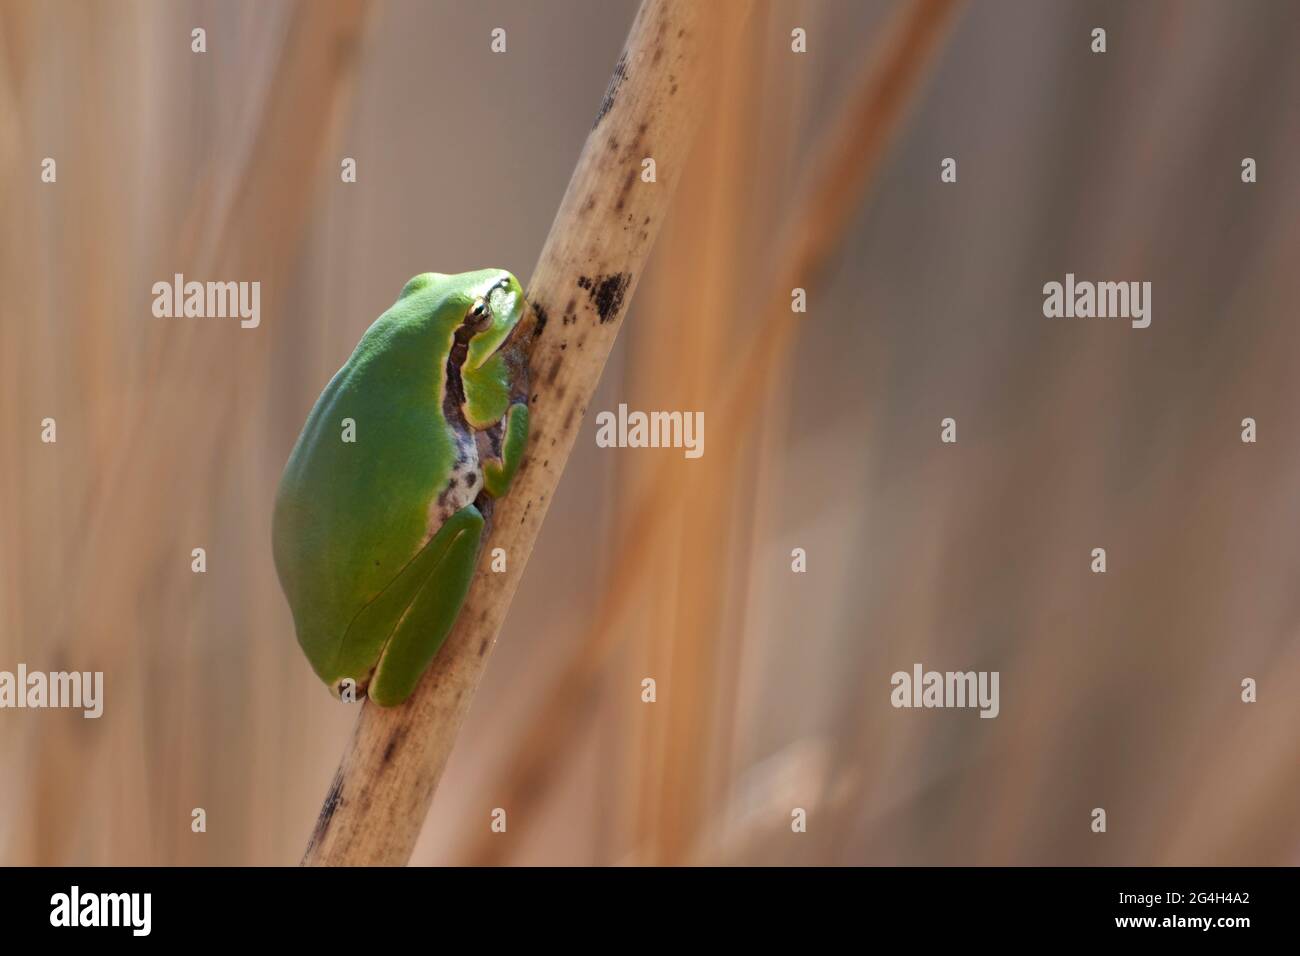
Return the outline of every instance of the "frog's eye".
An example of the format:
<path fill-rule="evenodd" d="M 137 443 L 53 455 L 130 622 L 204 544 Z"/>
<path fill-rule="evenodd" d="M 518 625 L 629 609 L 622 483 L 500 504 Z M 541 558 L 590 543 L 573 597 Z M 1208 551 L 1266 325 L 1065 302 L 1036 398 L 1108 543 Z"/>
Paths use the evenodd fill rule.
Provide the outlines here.
<path fill-rule="evenodd" d="M 465 324 L 474 329 L 480 329 L 487 325 L 491 317 L 491 310 L 484 298 L 477 298 L 466 316 Z"/>

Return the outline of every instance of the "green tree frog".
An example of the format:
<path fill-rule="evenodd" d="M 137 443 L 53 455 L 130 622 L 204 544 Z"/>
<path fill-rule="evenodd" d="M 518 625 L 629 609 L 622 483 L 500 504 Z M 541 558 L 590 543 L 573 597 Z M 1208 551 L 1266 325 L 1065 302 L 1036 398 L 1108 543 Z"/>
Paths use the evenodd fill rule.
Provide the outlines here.
<path fill-rule="evenodd" d="M 317 674 L 338 697 L 349 684 L 384 707 L 404 702 L 447 636 L 468 591 L 493 500 L 507 493 L 522 456 L 528 433 L 527 361 L 513 335 L 525 308 L 522 287 L 508 271 L 486 270 L 454 275 L 423 273 L 407 282 L 396 302 L 367 329 L 353 353 L 317 399 L 290 455 L 279 485 L 272 522 L 273 554 L 279 578 L 293 615 L 298 641 Z"/>

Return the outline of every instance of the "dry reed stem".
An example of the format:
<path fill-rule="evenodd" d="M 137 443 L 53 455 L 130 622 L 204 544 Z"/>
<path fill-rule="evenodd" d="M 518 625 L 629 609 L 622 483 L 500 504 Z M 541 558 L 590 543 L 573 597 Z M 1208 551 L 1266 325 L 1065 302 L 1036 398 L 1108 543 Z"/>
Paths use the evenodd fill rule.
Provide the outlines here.
<path fill-rule="evenodd" d="M 869 57 L 853 96 L 815 150 L 806 184 L 792 208 L 776 273 L 748 351 L 722 389 L 720 424 L 711 428 L 713 454 L 732 458 L 753 425 L 762 393 L 775 365 L 787 355 L 801 319 L 790 311 L 790 290 L 795 287 L 812 288 L 859 205 L 900 122 L 958 8 L 958 0 L 917 0 L 903 8 L 880 42 L 876 56 Z M 503 766 L 500 778 L 488 790 L 518 815 L 529 814 L 543 803 L 549 785 L 558 778 L 556 763 L 575 749 L 571 745 L 596 683 L 620 637 L 614 625 L 638 585 L 636 559 L 665 525 L 658 518 L 677 492 L 665 478 L 670 462 L 659 458 L 655 474 L 642 486 L 648 489 L 634 505 L 611 565 L 610 583 L 601 596 L 592 623 Z M 485 833 L 470 837 L 459 858 L 475 864 L 503 863 L 509 846 Z"/>
<path fill-rule="evenodd" d="M 684 0 L 647 0 L 641 6 L 528 287 L 529 308 L 519 332 L 530 337 L 532 382 L 530 405 L 533 428 L 528 452 L 509 496 L 498 502 L 483 552 L 504 547 L 509 560 L 506 573 L 477 575 L 455 627 L 410 701 L 387 710 L 365 702 L 302 861 L 308 865 L 405 864 L 408 860 L 569 454 L 686 159 L 700 115 L 703 92 L 717 68 L 708 50 L 728 20 L 746 12 L 749 0 L 707 5 Z M 565 351 L 556 334 L 544 334 L 548 322 L 570 324 Z M 642 182 L 642 161 L 649 156 L 656 162 L 657 183 Z"/>
<path fill-rule="evenodd" d="M 645 593 L 664 595 L 655 612 L 658 618 L 642 633 L 648 655 L 642 673 L 655 675 L 662 692 L 672 701 L 644 726 L 643 744 L 623 758 L 627 778 L 639 777 L 628 795 L 641 845 L 652 851 L 643 862 L 665 864 L 681 862 L 698 819 L 706 819 L 726 779 L 725 759 L 717 731 L 721 687 L 726 679 L 720 636 L 730 630 L 724 623 L 718 578 L 732 540 L 738 510 L 718 504 L 731 501 L 741 471 L 752 465 L 743 455 L 721 455 L 690 463 L 664 481 L 676 490 L 676 560 L 659 560 L 658 577 Z M 661 361 L 676 366 L 678 404 L 713 415 L 717 369 L 729 367 L 735 342 L 750 334 L 747 312 L 735 304 L 743 301 L 751 279 L 744 241 L 754 214 L 748 179 L 733 173 L 756 160 L 752 154 L 761 109 L 763 36 L 759 16 L 715 45 L 713 54 L 724 66 L 689 183 L 679 194 L 683 216 L 674 220 L 675 240 L 656 272 L 673 313 L 681 313 L 681 289 L 693 290 L 690 310 L 678 330 L 667 335 L 670 347 L 659 349 Z M 670 377 L 662 368 L 651 370 L 657 392 Z M 679 347 L 689 337 L 690 349 Z"/>

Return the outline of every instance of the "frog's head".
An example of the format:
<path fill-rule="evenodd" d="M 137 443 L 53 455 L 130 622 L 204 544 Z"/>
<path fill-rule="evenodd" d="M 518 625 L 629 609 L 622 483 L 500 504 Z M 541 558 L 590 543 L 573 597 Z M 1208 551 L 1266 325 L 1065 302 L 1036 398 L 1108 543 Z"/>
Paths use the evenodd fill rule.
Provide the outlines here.
<path fill-rule="evenodd" d="M 470 363 L 480 365 L 498 349 L 521 319 L 524 308 L 523 291 L 517 279 L 506 270 L 488 269 L 454 275 L 428 272 L 414 276 L 405 284 L 391 313 L 396 313 L 402 323 L 414 330 L 438 330 L 439 334 L 458 333 L 461 340 L 471 342 Z"/>
<path fill-rule="evenodd" d="M 522 318 L 524 307 L 523 291 L 517 279 L 511 273 L 501 270 L 486 270 L 485 272 L 465 274 L 466 288 L 472 298 L 462 326 L 470 331 L 469 347 L 464 368 L 466 374 L 482 369 L 491 357 L 498 352 Z"/>
<path fill-rule="evenodd" d="M 411 345 L 389 350 L 405 359 L 421 345 L 434 345 L 446 367 L 448 414 L 463 418 L 470 427 L 483 430 L 503 417 L 511 400 L 521 397 L 512 393 L 512 382 L 527 381 L 520 368 L 525 359 L 509 345 L 513 331 L 519 326 L 525 307 L 522 286 L 512 274 L 498 268 L 454 275 L 423 273 L 409 280 L 394 307 L 388 314 L 396 321 L 385 323 L 385 317 L 375 324 L 382 327 L 381 335 L 411 335 Z"/>
<path fill-rule="evenodd" d="M 507 347 L 512 335 L 522 319 L 525 303 L 522 287 L 513 275 L 502 270 L 488 270 L 483 272 L 466 274 L 466 288 L 472 297 L 456 339 L 467 343 L 461 368 L 464 391 L 463 412 L 468 423 L 475 428 L 485 428 L 499 420 L 505 413 L 512 398 L 511 386 L 521 379 L 512 365 L 522 360 Z"/>

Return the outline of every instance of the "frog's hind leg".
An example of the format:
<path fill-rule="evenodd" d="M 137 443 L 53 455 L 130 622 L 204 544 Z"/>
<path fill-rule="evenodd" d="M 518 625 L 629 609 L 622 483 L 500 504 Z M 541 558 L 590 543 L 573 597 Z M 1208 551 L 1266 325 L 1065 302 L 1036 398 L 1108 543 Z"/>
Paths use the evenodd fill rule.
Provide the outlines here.
<path fill-rule="evenodd" d="M 394 627 L 377 664 L 367 692 L 374 702 L 383 706 L 391 706 L 402 702 L 410 695 L 430 662 L 445 640 L 459 613 L 474 573 L 484 522 L 482 514 L 472 505 L 467 505 L 448 518 L 428 546 L 443 552 L 434 562 L 424 582 Z"/>

